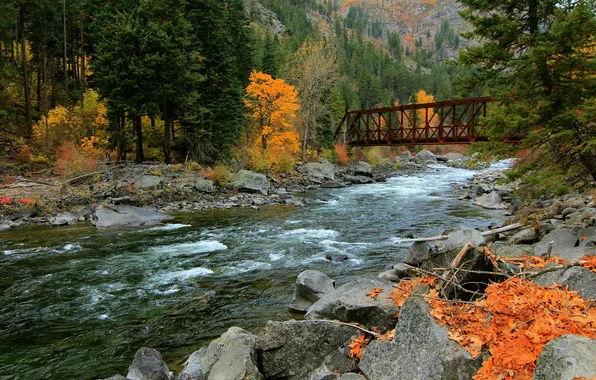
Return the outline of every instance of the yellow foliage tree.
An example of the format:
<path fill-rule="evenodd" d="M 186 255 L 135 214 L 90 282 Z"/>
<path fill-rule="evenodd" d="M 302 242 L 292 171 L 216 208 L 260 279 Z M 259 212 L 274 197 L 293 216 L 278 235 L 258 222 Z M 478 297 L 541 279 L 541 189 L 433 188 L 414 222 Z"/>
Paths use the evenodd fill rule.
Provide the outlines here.
<path fill-rule="evenodd" d="M 269 75 L 261 72 L 253 71 L 250 76 L 250 83 L 247 87 L 244 103 L 249 110 L 252 121 L 248 134 L 250 144 L 249 153 L 253 158 L 265 160 L 268 167 L 272 166 L 282 157 L 291 157 L 300 151 L 300 140 L 299 135 L 293 124 L 297 112 L 300 108 L 297 99 L 298 94 L 294 87 L 286 83 L 281 79 L 274 79 Z"/>
<path fill-rule="evenodd" d="M 426 112 L 428 112 L 428 120 L 431 120 L 429 124 L 433 127 L 437 125 L 438 123 L 436 116 L 433 118 L 435 111 L 431 109 L 425 110 L 427 109 L 421 109 L 417 111 L 418 117 L 423 123 L 426 119 Z M 435 98 L 432 94 L 428 94 L 425 90 L 419 90 L 416 95 L 416 103 L 419 104 L 431 103 L 435 102 Z"/>

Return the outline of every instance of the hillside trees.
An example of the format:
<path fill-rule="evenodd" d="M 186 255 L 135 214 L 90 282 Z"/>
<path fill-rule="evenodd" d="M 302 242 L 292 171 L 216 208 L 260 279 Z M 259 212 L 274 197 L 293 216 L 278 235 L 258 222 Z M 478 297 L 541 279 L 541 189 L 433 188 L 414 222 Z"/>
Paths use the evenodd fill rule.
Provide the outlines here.
<path fill-rule="evenodd" d="M 479 46 L 469 48 L 458 58 L 464 65 L 480 68 L 470 82 L 471 87 L 481 84 L 490 86 L 502 105 L 488 121 L 495 138 L 505 138 L 514 133 L 528 134 L 527 145 L 546 149 L 547 153 L 541 161 L 542 165 L 555 165 L 581 179 L 585 173 L 596 179 L 596 130 L 594 126 L 596 86 L 596 63 L 594 55 L 596 24 L 593 3 L 582 1 L 535 1 L 525 2 L 514 0 L 503 2 L 492 0 L 461 0 L 467 9 L 461 14 L 473 25 L 472 35 L 485 43 Z"/>

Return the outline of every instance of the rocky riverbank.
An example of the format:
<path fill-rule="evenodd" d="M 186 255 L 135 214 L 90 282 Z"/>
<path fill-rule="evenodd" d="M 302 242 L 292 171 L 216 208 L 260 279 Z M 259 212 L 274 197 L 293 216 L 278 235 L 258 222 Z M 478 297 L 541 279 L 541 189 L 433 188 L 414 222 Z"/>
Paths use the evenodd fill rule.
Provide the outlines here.
<path fill-rule="evenodd" d="M 318 200 L 302 196 L 307 191 L 317 188 L 336 188 L 384 181 L 389 177 L 428 170 L 427 164 L 440 162 L 457 167 L 480 168 L 483 164 L 471 157 L 455 154 L 436 156 L 428 151 L 424 150 L 414 157 L 407 153 L 394 159 L 393 163 L 371 167 L 368 163 L 358 162 L 348 166 L 336 166 L 325 160 L 299 165 L 292 174 L 275 176 L 240 170 L 232 175 L 227 184 L 220 186 L 195 171 L 183 169 L 179 166 L 117 164 L 102 172 L 66 184 L 60 183 L 55 179 L 33 178 L 17 178 L 15 182 L 0 187 L 0 197 L 4 200 L 0 205 L 0 231 L 28 224 L 42 224 L 56 226 L 90 223 L 100 228 L 147 225 L 159 223 L 171 219 L 170 214 L 237 207 L 249 207 L 257 209 L 263 206 L 285 204 L 292 204 L 299 207 Z"/>
<path fill-rule="evenodd" d="M 411 293 L 421 295 L 410 297 L 400 306 L 385 296 L 404 278 L 412 278 L 439 268 L 451 268 L 460 256 L 454 283 L 444 285 L 441 294 L 451 300 L 471 300 L 481 295 L 488 284 L 516 276 L 526 269 L 513 259 L 529 255 L 559 257 L 568 261 L 567 265 L 551 265 L 526 277 L 535 284 L 542 286 L 562 284 L 588 300 L 596 300 L 596 273 L 574 263 L 585 255 L 593 255 L 596 247 L 596 207 L 592 198 L 586 195 L 570 195 L 554 199 L 537 201 L 522 207 L 512 194 L 515 184 L 503 185 L 496 181 L 503 175 L 498 172 L 484 172 L 458 191 L 458 197 L 472 200 L 481 207 L 506 209 L 511 215 L 506 224 L 514 227 L 490 231 L 460 230 L 414 243 L 410 248 L 406 259 L 374 278 L 360 278 L 337 287 L 334 280 L 321 272 L 310 270 L 298 274 L 291 311 L 305 313 L 305 320 L 271 321 L 255 335 L 234 326 L 217 339 L 190 355 L 182 370 L 177 373 L 170 371 L 157 350 L 140 348 L 126 376 L 115 376 L 110 379 L 334 379 L 470 379 L 490 356 L 488 350 L 475 358 L 458 343 L 450 338 L 447 329 L 439 324 L 431 314 L 431 307 L 422 295 L 423 289 L 413 289 Z M 547 343 L 536 363 L 533 379 L 570 379 L 576 377 L 595 378 L 596 340 L 576 335 L 564 335 Z M 360 358 L 354 356 L 354 347 L 362 335 L 371 343 L 361 349 Z M 496 262 L 487 259 L 487 251 L 494 253 Z M 380 332 L 393 330 L 395 334 L 382 336 Z"/>

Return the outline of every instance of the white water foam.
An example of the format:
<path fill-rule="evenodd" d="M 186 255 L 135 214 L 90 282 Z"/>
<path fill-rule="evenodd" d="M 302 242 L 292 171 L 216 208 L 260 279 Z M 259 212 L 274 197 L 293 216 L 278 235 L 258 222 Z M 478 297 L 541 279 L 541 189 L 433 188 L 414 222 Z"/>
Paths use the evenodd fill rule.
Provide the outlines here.
<path fill-rule="evenodd" d="M 206 268 L 200 267 L 190 269 L 172 272 L 158 276 L 169 282 L 177 280 L 181 280 L 182 281 L 198 277 L 202 277 L 215 273 L 211 270 Z"/>
<path fill-rule="evenodd" d="M 267 270 L 272 268 L 272 265 L 270 263 L 262 262 L 258 262 L 247 260 L 248 261 L 239 262 L 233 266 L 229 266 L 223 267 L 223 275 L 227 276 L 231 276 L 240 274 L 255 270 Z"/>
<path fill-rule="evenodd" d="M 299 228 L 301 229 L 291 230 L 286 231 L 280 236 L 296 236 L 309 238 L 318 239 L 333 237 L 338 236 L 339 232 L 333 230 L 325 229 L 311 229 Z"/>
<path fill-rule="evenodd" d="M 82 247 L 77 243 L 70 243 L 72 244 L 67 244 L 61 249 L 64 251 L 71 251 L 76 249 L 80 249 Z"/>
<path fill-rule="evenodd" d="M 161 231 L 167 231 L 179 229 L 184 228 L 191 227 L 191 225 L 187 224 L 165 224 L 165 225 L 153 227 L 145 230 L 146 232 Z"/>
<path fill-rule="evenodd" d="M 215 240 L 205 240 L 196 242 L 175 244 L 155 247 L 151 248 L 149 251 L 153 253 L 166 253 L 175 255 L 180 254 L 194 254 L 212 252 L 226 250 L 228 247 L 220 242 Z"/>
<path fill-rule="evenodd" d="M 278 261 L 284 257 L 286 255 L 279 253 L 271 253 L 270 252 L 269 257 L 272 262 Z"/>

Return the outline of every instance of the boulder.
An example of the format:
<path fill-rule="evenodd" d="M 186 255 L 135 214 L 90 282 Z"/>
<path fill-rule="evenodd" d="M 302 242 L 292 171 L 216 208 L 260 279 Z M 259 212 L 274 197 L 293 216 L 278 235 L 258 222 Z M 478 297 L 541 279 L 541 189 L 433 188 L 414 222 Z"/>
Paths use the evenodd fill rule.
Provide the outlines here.
<path fill-rule="evenodd" d="M 167 380 L 172 379 L 167 365 L 163 361 L 160 353 L 154 349 L 142 347 L 136 353 L 133 362 L 129 368 L 127 376 L 127 379 L 134 380 Z"/>
<path fill-rule="evenodd" d="M 113 376 L 102 380 L 127 380 L 126 377 L 125 377 L 121 375 L 117 375 Z"/>
<path fill-rule="evenodd" d="M 216 191 L 216 189 L 213 181 L 204 178 L 200 178 L 195 182 L 194 187 L 197 191 L 204 193 L 212 193 Z"/>
<path fill-rule="evenodd" d="M 469 353 L 453 340 L 449 339 L 447 330 L 440 326 L 430 314 L 430 307 L 426 301 L 417 297 L 409 297 L 401 308 L 400 315 L 396 328 L 395 340 L 391 342 L 383 341 L 373 341 L 365 348 L 359 366 L 362 371 L 369 379 L 384 380 L 404 379 L 415 380 L 471 379 L 481 365 L 481 360 L 474 360 Z"/>
<path fill-rule="evenodd" d="M 390 293 L 393 283 L 379 280 L 363 278 L 359 279 L 349 282 L 326 294 L 318 301 L 310 307 L 306 315 L 306 319 L 333 319 L 348 322 L 356 322 L 361 323 L 370 327 L 376 326 L 382 329 L 388 329 L 395 324 L 394 317 L 398 311 L 398 307 L 394 305 L 392 301 L 386 298 Z M 376 300 L 365 295 L 374 288 L 381 288 L 385 291 L 379 295 Z"/>
<path fill-rule="evenodd" d="M 379 272 L 378 278 L 382 280 L 396 283 L 400 281 L 400 277 L 397 270 L 392 268 L 392 269 L 387 270 L 380 273 Z"/>
<path fill-rule="evenodd" d="M 407 151 L 402 152 L 400 156 L 399 157 L 399 161 L 405 162 L 409 162 L 412 156 L 410 152 L 410 151 L 405 150 Z"/>
<path fill-rule="evenodd" d="M 145 175 L 141 176 L 135 180 L 134 185 L 138 188 L 145 189 L 156 188 L 160 186 L 163 182 L 163 180 L 161 177 L 149 175 Z"/>
<path fill-rule="evenodd" d="M 534 254 L 537 256 L 542 256 L 547 253 L 550 242 L 552 241 L 553 245 L 551 253 L 553 255 L 560 256 L 561 251 L 573 248 L 578 244 L 579 238 L 576 232 L 570 228 L 557 228 L 544 236 L 536 245 L 534 248 Z"/>
<path fill-rule="evenodd" d="M 331 279 L 324 273 L 314 270 L 306 270 L 299 274 L 295 283 L 293 299 L 290 308 L 292 311 L 305 312 L 325 294 L 335 289 L 334 286 L 335 281 Z"/>
<path fill-rule="evenodd" d="M 349 357 L 349 349 L 348 344 L 362 332 L 358 329 L 350 326 L 341 325 L 326 321 L 298 321 L 276 322 L 269 321 L 259 336 L 259 344 L 261 348 L 260 355 L 262 359 L 262 370 L 266 378 L 296 380 L 308 379 L 312 373 L 324 365 L 330 370 L 344 372 L 355 369 L 353 362 Z"/>
<path fill-rule="evenodd" d="M 591 227 L 589 228 L 582 228 L 577 231 L 578 236 L 579 240 L 579 247 L 596 247 L 596 229 L 595 227 Z"/>
<path fill-rule="evenodd" d="M 428 259 L 433 252 L 432 248 L 430 244 L 426 242 L 416 242 L 409 248 L 407 256 L 403 263 L 414 266 L 419 266 L 423 261 Z"/>
<path fill-rule="evenodd" d="M 436 163 L 437 159 L 435 155 L 431 152 L 429 150 L 423 149 L 423 150 L 416 154 L 416 155 L 413 159 L 413 161 L 417 164 L 425 164 Z"/>
<path fill-rule="evenodd" d="M 501 197 L 497 191 L 493 191 L 489 193 L 484 194 L 479 197 L 474 201 L 474 205 L 487 209 L 507 209 L 507 204 L 503 203 Z"/>
<path fill-rule="evenodd" d="M 202 361 L 204 357 L 208 347 L 203 347 L 198 350 L 192 353 L 190 357 L 187 360 L 183 369 L 176 380 L 203 380 L 203 376 L 204 376 L 202 368 Z"/>
<path fill-rule="evenodd" d="M 205 352 L 201 362 L 201 370 L 203 373 L 203 378 L 210 380 L 262 380 L 263 376 L 257 367 L 257 337 L 238 327 L 232 327 L 217 339 L 211 342 Z"/>
<path fill-rule="evenodd" d="M 324 377 L 320 380 L 366 380 L 368 379 L 364 376 L 359 374 L 353 373 L 347 373 L 343 374 L 332 374 Z"/>
<path fill-rule="evenodd" d="M 536 231 L 532 228 L 526 228 L 516 233 L 509 239 L 512 243 L 517 244 L 531 244 L 535 242 L 538 238 Z"/>
<path fill-rule="evenodd" d="M 305 176 L 308 181 L 315 183 L 320 184 L 328 180 L 335 180 L 336 171 L 335 166 L 324 159 L 322 159 L 318 162 L 308 163 L 299 167 L 298 171 Z"/>
<path fill-rule="evenodd" d="M 491 251 L 499 256 L 510 257 L 510 258 L 517 257 L 522 257 L 528 255 L 532 255 L 533 246 L 529 246 L 513 245 L 501 243 L 496 243 L 491 247 Z"/>
<path fill-rule="evenodd" d="M 566 207 L 561 213 L 561 214 L 564 218 L 578 211 L 577 208 L 573 207 Z"/>
<path fill-rule="evenodd" d="M 587 337 L 576 335 L 564 335 L 547 343 L 537 359 L 533 380 L 569 380 L 578 377 L 589 379 L 596 377 L 596 339 L 591 339 Z"/>
<path fill-rule="evenodd" d="M 78 221 L 78 217 L 72 213 L 70 212 L 60 212 L 54 217 L 50 219 L 50 224 L 53 226 L 61 226 L 65 225 L 74 224 Z"/>
<path fill-rule="evenodd" d="M 572 268 L 562 269 L 555 271 L 545 273 L 533 279 L 533 282 L 541 286 L 550 286 L 554 284 L 560 284 L 564 287 L 568 286 L 570 291 L 578 291 L 583 298 L 590 299 L 596 299 L 596 273 L 590 271 L 582 267 L 570 267 Z"/>
<path fill-rule="evenodd" d="M 242 192 L 259 193 L 266 195 L 269 188 L 269 183 L 265 175 L 246 170 L 241 170 L 235 173 L 230 182 L 232 186 Z"/>
<path fill-rule="evenodd" d="M 322 188 L 342 188 L 346 186 L 343 182 L 335 180 L 333 181 L 327 181 L 322 184 L 321 185 Z"/>
<path fill-rule="evenodd" d="M 95 210 L 95 216 L 93 222 L 97 228 L 126 227 L 145 225 L 153 225 L 165 221 L 173 219 L 173 217 L 154 211 L 148 208 L 143 208 L 125 205 L 109 205 Z"/>
<path fill-rule="evenodd" d="M 342 179 L 346 182 L 348 182 L 352 184 L 368 184 L 373 183 L 375 182 L 373 178 L 364 176 L 358 176 L 348 175 L 344 174 L 343 176 L 342 174 Z"/>
<path fill-rule="evenodd" d="M 362 161 L 360 161 L 353 165 L 352 169 L 355 176 L 361 176 L 372 177 L 373 175 L 372 167 L 367 163 Z"/>
<path fill-rule="evenodd" d="M 461 229 L 448 234 L 448 238 L 446 240 L 438 241 L 436 245 L 439 251 L 454 253 L 452 252 L 458 253 L 468 242 L 472 242 L 473 245 L 476 246 L 486 245 L 486 242 L 481 232 L 473 229 Z"/>

